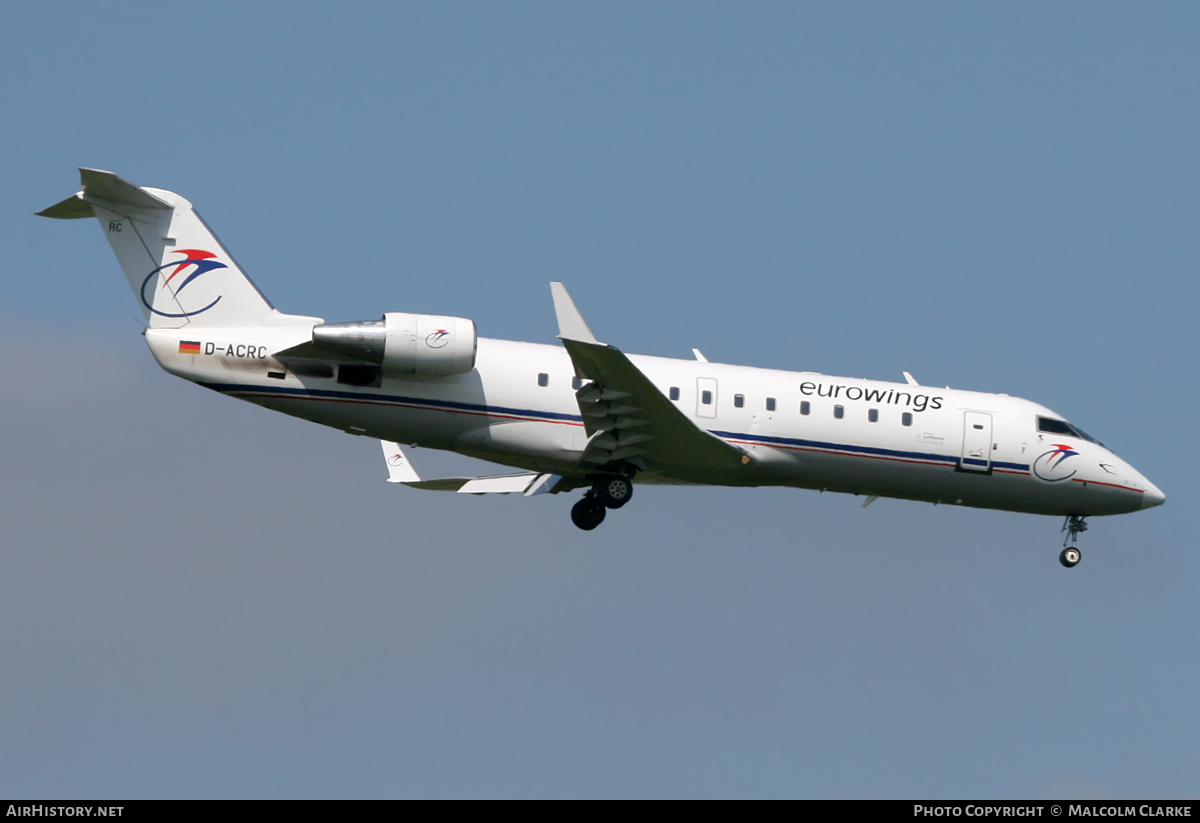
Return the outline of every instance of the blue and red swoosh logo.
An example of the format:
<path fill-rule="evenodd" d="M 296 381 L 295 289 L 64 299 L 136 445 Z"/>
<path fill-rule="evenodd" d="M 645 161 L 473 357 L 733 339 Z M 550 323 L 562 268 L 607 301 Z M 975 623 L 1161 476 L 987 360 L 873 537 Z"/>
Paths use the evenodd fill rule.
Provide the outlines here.
<path fill-rule="evenodd" d="M 1071 446 L 1063 444 L 1052 444 L 1055 448 L 1040 455 L 1033 463 L 1031 468 L 1035 476 L 1049 482 L 1057 482 L 1066 480 L 1075 475 L 1077 471 L 1073 470 L 1064 474 L 1063 463 L 1071 457 L 1079 454 Z"/>
<path fill-rule="evenodd" d="M 146 290 L 152 279 L 161 272 L 171 269 L 170 273 L 165 276 L 161 288 L 165 289 L 173 283 L 172 294 L 176 297 L 191 283 L 204 274 L 218 269 L 229 268 L 226 264 L 215 260 L 216 254 L 208 251 L 196 249 L 171 250 L 170 254 L 181 254 L 187 256 L 182 260 L 174 260 L 163 264 L 149 273 L 143 282 L 140 293 L 141 300 L 147 309 L 157 315 L 169 318 L 185 318 L 194 316 L 213 308 L 223 297 L 219 296 L 209 304 L 199 309 L 177 313 L 159 311 L 152 306 L 152 301 L 147 298 Z"/>

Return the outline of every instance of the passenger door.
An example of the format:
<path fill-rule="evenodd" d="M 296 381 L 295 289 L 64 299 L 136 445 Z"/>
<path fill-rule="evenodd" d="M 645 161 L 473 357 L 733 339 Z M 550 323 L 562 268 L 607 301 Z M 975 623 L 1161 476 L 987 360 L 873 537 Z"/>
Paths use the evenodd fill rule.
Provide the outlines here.
<path fill-rule="evenodd" d="M 992 415 L 988 413 L 969 411 L 964 413 L 964 431 L 960 465 L 961 470 L 968 471 L 991 472 L 990 459 L 992 448 Z"/>

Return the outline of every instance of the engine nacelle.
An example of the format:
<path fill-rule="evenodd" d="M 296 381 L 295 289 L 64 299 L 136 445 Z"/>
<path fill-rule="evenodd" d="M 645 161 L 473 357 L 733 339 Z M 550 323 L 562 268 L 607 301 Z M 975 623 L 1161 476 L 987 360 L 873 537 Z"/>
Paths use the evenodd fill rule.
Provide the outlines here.
<path fill-rule="evenodd" d="M 468 373 L 474 368 L 477 348 L 477 337 L 474 321 L 462 318 L 392 312 L 384 314 L 381 321 L 367 321 L 318 325 L 313 328 L 312 340 L 315 345 L 381 365 L 387 376 L 444 376 Z"/>

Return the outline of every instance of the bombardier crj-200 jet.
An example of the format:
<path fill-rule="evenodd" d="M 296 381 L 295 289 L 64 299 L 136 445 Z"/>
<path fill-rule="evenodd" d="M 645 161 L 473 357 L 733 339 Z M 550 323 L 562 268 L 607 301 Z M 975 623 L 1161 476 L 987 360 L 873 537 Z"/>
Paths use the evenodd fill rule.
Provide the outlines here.
<path fill-rule="evenodd" d="M 926 387 L 904 372 L 905 384 L 710 363 L 695 349 L 695 361 L 626 354 L 596 339 L 561 283 L 550 284 L 562 346 L 479 338 L 472 320 L 389 311 L 379 320 L 336 323 L 277 311 L 257 289 L 186 199 L 169 191 L 136 186 L 109 172 L 82 168 L 82 191 L 38 214 L 55 218 L 97 218 L 146 316 L 146 342 L 164 370 L 207 388 L 284 413 L 381 441 L 390 481 L 421 489 L 531 495 L 585 490 L 570 512 L 575 525 L 589 531 L 631 500 L 635 484 L 698 484 L 728 486 L 784 486 L 865 495 L 864 507 L 880 496 L 1064 517 L 1063 566 L 1079 563 L 1078 536 L 1086 527 L 1085 517 L 1126 513 L 1161 505 L 1165 495 L 1133 467 L 1078 427 L 1041 405 L 1012 396 Z M 473 478 L 420 479 L 401 444 L 452 451 L 519 469 L 519 473 Z"/>

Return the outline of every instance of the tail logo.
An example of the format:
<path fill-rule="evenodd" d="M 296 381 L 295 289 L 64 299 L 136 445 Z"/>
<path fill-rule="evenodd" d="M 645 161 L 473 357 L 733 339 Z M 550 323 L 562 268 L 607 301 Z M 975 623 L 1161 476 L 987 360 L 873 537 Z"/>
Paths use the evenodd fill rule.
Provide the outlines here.
<path fill-rule="evenodd" d="M 448 330 L 442 329 L 438 329 L 427 336 L 425 341 L 428 346 L 436 349 L 441 348 L 448 344 L 450 337 Z"/>
<path fill-rule="evenodd" d="M 405 459 L 403 453 L 397 453 L 388 458 L 387 462 L 389 466 L 397 467 L 401 466 L 405 463 Z"/>
<path fill-rule="evenodd" d="M 1076 473 L 1075 468 L 1068 471 L 1062 466 L 1068 459 L 1079 454 L 1068 445 L 1054 444 L 1055 448 L 1042 454 L 1033 462 L 1032 469 L 1034 475 L 1041 480 L 1049 482 L 1059 482 L 1072 478 Z"/>
<path fill-rule="evenodd" d="M 199 309 L 177 313 L 170 313 L 156 310 L 147 295 L 147 288 L 155 277 L 165 270 L 173 269 L 163 280 L 161 288 L 166 290 L 173 281 L 172 295 L 176 297 L 191 283 L 202 275 L 214 270 L 228 268 L 226 264 L 215 261 L 215 253 L 194 249 L 171 250 L 170 254 L 184 254 L 186 259 L 167 262 L 150 272 L 143 282 L 140 292 L 141 300 L 147 309 L 158 316 L 170 318 L 186 318 L 200 314 L 214 307 L 223 297 L 219 296 L 209 304 Z M 180 281 L 175 278 L 192 268 Z"/>

